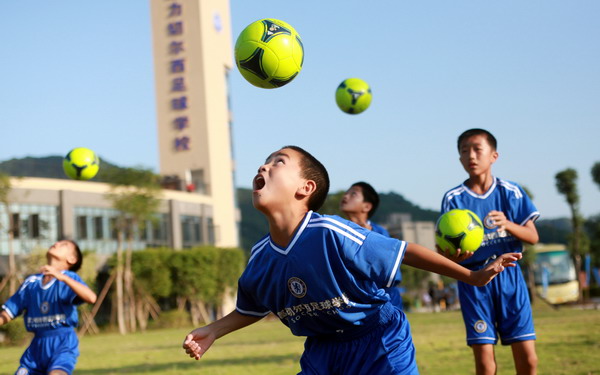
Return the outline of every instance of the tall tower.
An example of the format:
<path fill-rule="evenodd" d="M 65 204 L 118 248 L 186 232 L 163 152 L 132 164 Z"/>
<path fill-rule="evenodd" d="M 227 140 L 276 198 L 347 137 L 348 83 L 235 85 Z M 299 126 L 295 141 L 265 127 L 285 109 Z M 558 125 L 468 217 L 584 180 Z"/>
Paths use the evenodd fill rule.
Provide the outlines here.
<path fill-rule="evenodd" d="M 239 216 L 235 202 L 234 167 L 232 154 L 231 121 L 228 93 L 228 73 L 232 67 L 233 58 L 232 53 L 229 0 L 150 0 L 151 4 L 155 73 L 160 167 L 160 174 L 168 176 L 177 176 L 183 183 L 181 187 L 193 193 L 209 196 L 212 201 L 212 216 L 215 233 L 216 246 L 239 246 L 238 221 Z"/>

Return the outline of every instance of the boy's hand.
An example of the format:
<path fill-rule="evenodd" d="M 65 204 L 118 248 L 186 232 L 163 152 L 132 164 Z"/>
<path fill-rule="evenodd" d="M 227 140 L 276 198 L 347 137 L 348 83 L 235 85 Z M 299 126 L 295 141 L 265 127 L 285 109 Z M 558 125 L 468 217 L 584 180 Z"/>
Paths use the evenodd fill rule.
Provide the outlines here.
<path fill-rule="evenodd" d="M 496 275 L 503 271 L 507 267 L 515 267 L 516 265 L 514 262 L 522 258 L 522 253 L 507 253 L 500 256 L 493 262 L 489 264 L 484 268 L 480 270 L 472 272 L 472 276 L 473 276 L 471 284 L 477 286 L 483 286 L 490 282 Z"/>
<path fill-rule="evenodd" d="M 488 217 L 493 220 L 494 225 L 497 227 L 497 231 L 505 231 L 506 227 L 509 222 L 505 215 L 502 211 L 497 211 L 493 210 L 488 213 Z"/>
<path fill-rule="evenodd" d="M 462 252 L 462 250 L 458 248 L 454 254 L 452 254 L 448 251 L 443 251 L 436 243 L 436 249 L 438 253 L 451 260 L 457 263 L 459 263 L 469 258 L 473 255 L 473 252 L 467 252 L 469 251 Z"/>
<path fill-rule="evenodd" d="M 62 281 L 64 276 L 61 271 L 50 265 L 45 265 L 40 268 L 40 272 L 44 275 L 48 275 L 52 276 L 57 279 L 57 280 Z"/>
<path fill-rule="evenodd" d="M 183 343 L 183 348 L 190 357 L 199 360 L 203 355 L 210 347 L 216 339 L 211 333 L 207 327 L 202 327 L 194 330 L 187 335 Z"/>

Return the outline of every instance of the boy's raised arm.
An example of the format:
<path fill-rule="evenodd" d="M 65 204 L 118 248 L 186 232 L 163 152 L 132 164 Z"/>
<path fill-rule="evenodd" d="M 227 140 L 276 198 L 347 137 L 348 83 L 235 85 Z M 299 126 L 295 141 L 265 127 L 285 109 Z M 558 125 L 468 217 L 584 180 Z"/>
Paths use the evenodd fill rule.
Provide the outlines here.
<path fill-rule="evenodd" d="M 472 271 L 448 259 L 434 251 L 428 249 L 418 244 L 408 243 L 403 262 L 405 264 L 417 268 L 440 274 L 446 276 L 477 286 L 483 286 L 493 279 L 497 274 L 503 271 L 505 267 L 515 267 L 514 261 L 519 260 L 523 255 L 519 253 L 508 253 L 501 256 L 484 268 L 478 271 Z"/>
<path fill-rule="evenodd" d="M 200 359 L 213 343 L 217 339 L 236 330 L 257 322 L 263 318 L 243 315 L 234 310 L 230 314 L 206 326 L 195 329 L 187 335 L 183 343 L 183 348 L 191 358 Z"/>
<path fill-rule="evenodd" d="M 56 268 L 49 265 L 45 265 L 40 268 L 40 272 L 46 275 L 51 275 L 58 280 L 63 282 L 69 286 L 78 296 L 80 298 L 85 302 L 92 304 L 96 303 L 97 296 L 88 286 L 73 279 L 72 278 L 56 269 Z"/>

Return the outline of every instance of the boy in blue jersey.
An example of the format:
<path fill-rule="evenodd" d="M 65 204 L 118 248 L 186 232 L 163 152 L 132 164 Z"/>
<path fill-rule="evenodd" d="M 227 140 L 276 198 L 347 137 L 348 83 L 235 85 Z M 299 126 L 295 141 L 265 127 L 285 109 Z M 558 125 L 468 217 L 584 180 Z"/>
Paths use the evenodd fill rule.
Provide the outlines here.
<path fill-rule="evenodd" d="M 40 274 L 29 276 L 20 287 L 18 291 L 5 302 L 0 313 L 0 325 L 5 324 L 24 312 L 24 321 L 27 331 L 33 332 L 35 336 L 21 358 L 20 366 L 14 375 L 35 375 L 42 374 L 59 375 L 72 374 L 79 354 L 78 347 L 78 339 L 74 329 L 78 323 L 77 305 L 84 302 L 95 303 L 96 295 L 80 278 L 75 272 L 80 268 L 82 261 L 82 254 L 75 242 L 69 240 L 57 241 L 46 253 L 48 263 L 40 268 Z"/>
<path fill-rule="evenodd" d="M 484 239 L 480 248 L 474 253 L 462 253 L 458 251 L 455 256 L 444 254 L 449 258 L 472 270 L 484 268 L 490 262 L 505 253 L 523 251 L 523 242 L 534 244 L 539 240 L 534 221 L 539 217 L 539 213 L 523 189 L 516 183 L 493 177 L 491 169 L 498 157 L 496 138 L 489 132 L 482 129 L 471 129 L 462 133 L 457 140 L 461 164 L 470 177 L 464 183 L 448 191 L 443 197 L 441 213 L 457 208 L 469 209 L 477 214 L 484 224 Z M 536 374 L 537 358 L 535 347 L 535 334 L 531 309 L 527 288 L 520 269 L 518 265 L 503 273 L 483 287 L 472 286 L 459 281 L 459 297 L 467 334 L 467 343 L 473 350 L 477 374 L 496 374 L 496 366 L 494 348 L 499 334 L 503 345 L 511 345 L 517 374 Z"/>
<path fill-rule="evenodd" d="M 217 338 L 258 321 L 270 313 L 276 314 L 294 335 L 307 336 L 304 352 L 300 360 L 301 374 L 418 374 L 414 348 L 406 316 L 388 302 L 389 296 L 382 290 L 401 280 L 400 262 L 478 285 L 485 285 L 506 267 L 512 267 L 514 261 L 520 259 L 520 254 L 505 254 L 482 270 L 473 272 L 440 255 L 421 246 L 382 236 L 336 216 L 326 216 L 315 213 L 326 199 L 329 187 L 328 174 L 322 164 L 305 150 L 295 146 L 286 146 L 270 155 L 253 180 L 253 205 L 267 217 L 270 232 L 253 247 L 247 267 L 239 279 L 236 310 L 209 325 L 194 330 L 184 339 L 183 348 L 190 357 L 200 359 Z"/>
<path fill-rule="evenodd" d="M 379 195 L 371 185 L 365 182 L 361 181 L 353 184 L 344 194 L 340 203 L 340 209 L 344 214 L 346 218 L 363 227 L 388 237 L 390 236 L 387 230 L 383 227 L 375 223 L 370 220 L 378 207 L 379 203 Z"/>
<path fill-rule="evenodd" d="M 379 195 L 371 185 L 365 182 L 361 181 L 353 184 L 344 194 L 340 203 L 340 209 L 346 218 L 355 223 L 365 228 L 390 238 L 390 236 L 387 230 L 383 227 L 375 223 L 370 220 L 374 214 L 379 205 Z M 403 306 L 399 288 L 395 284 L 389 288 L 383 288 L 390 296 L 390 302 L 395 306 L 402 310 Z"/>

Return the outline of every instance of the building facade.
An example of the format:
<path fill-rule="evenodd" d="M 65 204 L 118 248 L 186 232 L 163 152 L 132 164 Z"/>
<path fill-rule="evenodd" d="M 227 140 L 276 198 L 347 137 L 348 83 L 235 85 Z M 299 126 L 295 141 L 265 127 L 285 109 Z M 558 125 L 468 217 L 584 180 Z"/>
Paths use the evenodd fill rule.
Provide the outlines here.
<path fill-rule="evenodd" d="M 92 250 L 101 255 L 108 255 L 116 251 L 117 245 L 116 220 L 120 213 L 112 207 L 112 202 L 108 197 L 112 187 L 106 183 L 40 178 L 12 178 L 9 196 L 9 211 L 7 216 L 6 207 L 0 207 L 0 227 L 9 229 L 12 218 L 13 238 L 10 242 L 7 229 L 0 231 L 0 255 L 7 255 L 11 246 L 16 255 L 25 255 L 37 248 L 47 248 L 60 238 L 71 238 L 78 242 L 81 248 Z M 168 247 L 180 249 L 203 245 L 229 246 L 230 240 L 223 241 L 218 233 L 214 218 L 214 200 L 209 196 L 192 193 L 163 189 L 159 195 L 160 205 L 153 219 L 147 221 L 135 229 L 133 235 L 133 249 L 140 249 L 151 247 Z"/>

